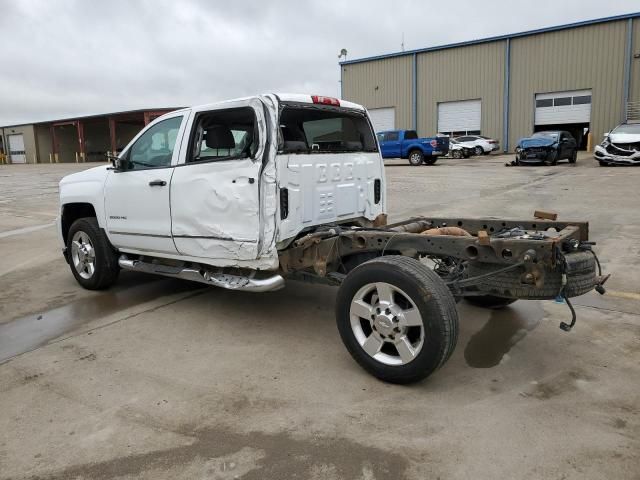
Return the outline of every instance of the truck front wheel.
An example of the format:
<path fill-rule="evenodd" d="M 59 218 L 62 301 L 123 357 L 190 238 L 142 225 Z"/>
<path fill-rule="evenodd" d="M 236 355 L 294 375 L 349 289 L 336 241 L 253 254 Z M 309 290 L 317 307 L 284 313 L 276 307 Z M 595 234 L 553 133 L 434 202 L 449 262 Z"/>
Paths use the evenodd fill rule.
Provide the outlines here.
<path fill-rule="evenodd" d="M 457 341 L 458 321 L 455 300 L 443 280 L 425 265 L 412 258 L 400 256 L 385 256 L 363 263 L 349 273 L 338 291 L 336 307 L 337 326 L 344 344 L 352 356 L 364 369 L 381 380 L 393 383 L 406 384 L 418 381 L 428 376 L 442 366 L 452 354 Z"/>
<path fill-rule="evenodd" d="M 67 249 L 69 262 L 71 270 L 78 283 L 83 287 L 90 290 L 98 290 L 107 288 L 115 282 L 119 273 L 118 259 L 117 254 L 100 228 L 95 217 L 85 217 L 77 220 L 72 224 L 67 237 Z"/>
<path fill-rule="evenodd" d="M 423 153 L 419 150 L 414 150 L 409 153 L 409 163 L 413 166 L 419 166 L 423 163 L 424 159 L 424 157 Z"/>

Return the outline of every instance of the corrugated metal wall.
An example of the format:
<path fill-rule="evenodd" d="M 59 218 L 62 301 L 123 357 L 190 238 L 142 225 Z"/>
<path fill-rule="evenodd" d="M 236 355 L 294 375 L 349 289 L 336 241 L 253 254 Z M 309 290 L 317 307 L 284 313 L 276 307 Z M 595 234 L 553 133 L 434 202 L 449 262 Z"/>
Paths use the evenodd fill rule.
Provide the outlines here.
<path fill-rule="evenodd" d="M 512 151 L 518 138 L 529 134 L 533 131 L 535 94 L 568 90 L 592 89 L 591 129 L 595 143 L 599 141 L 603 132 L 610 130 L 623 120 L 625 57 L 628 19 L 608 22 L 527 36 L 511 38 L 511 59 L 509 147 Z M 497 41 L 433 51 L 418 54 L 417 82 L 418 98 L 418 130 L 421 135 L 434 135 L 437 129 L 437 102 L 482 98 L 482 133 L 500 139 L 503 146 L 503 101 L 506 40 Z M 396 106 L 396 128 L 412 128 L 412 54 L 403 56 L 343 65 L 343 97 L 371 108 Z M 631 59 L 630 101 L 640 101 L 640 59 Z M 632 53 L 640 53 L 640 18 L 633 20 L 634 39 Z"/>
<path fill-rule="evenodd" d="M 8 136 L 15 134 L 22 134 L 24 142 L 26 159 L 27 163 L 37 163 L 37 149 L 34 129 L 33 125 L 21 125 L 2 128 L 2 134 L 4 138 L 4 144 L 5 152 L 9 157 L 9 147 Z"/>
<path fill-rule="evenodd" d="M 369 108 L 395 107 L 395 124 L 398 129 L 412 129 L 412 55 L 342 66 L 342 98 L 361 104 Z"/>
<path fill-rule="evenodd" d="M 591 131 L 596 142 L 600 140 L 602 133 L 612 128 L 622 120 L 625 46 L 627 20 L 613 22 L 511 39 L 510 139 L 511 150 L 517 139 L 532 132 L 534 124 L 534 106 L 536 93 L 583 89 L 592 89 Z"/>
<path fill-rule="evenodd" d="M 502 123 L 505 47 L 506 41 L 498 41 L 489 43 L 423 53 L 418 55 L 418 127 L 420 135 L 435 135 L 437 131 L 437 106 L 438 102 L 477 99 L 481 99 L 481 128 L 483 134 L 502 140 Z"/>
<path fill-rule="evenodd" d="M 629 101 L 634 102 L 640 102 L 640 59 L 632 59 L 630 90 Z M 633 19 L 633 33 L 632 54 L 640 54 L 640 18 Z"/>

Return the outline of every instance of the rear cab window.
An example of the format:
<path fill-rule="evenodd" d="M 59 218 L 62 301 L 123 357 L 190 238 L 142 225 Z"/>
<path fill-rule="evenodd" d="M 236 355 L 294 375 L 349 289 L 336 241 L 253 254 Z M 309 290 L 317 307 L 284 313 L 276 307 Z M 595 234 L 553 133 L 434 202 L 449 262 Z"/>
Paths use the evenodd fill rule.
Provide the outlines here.
<path fill-rule="evenodd" d="M 279 150 L 285 153 L 334 153 L 357 152 L 377 152 L 378 148 L 375 136 L 365 113 L 358 110 L 330 106 L 293 103 L 283 103 L 279 121 L 281 140 Z"/>

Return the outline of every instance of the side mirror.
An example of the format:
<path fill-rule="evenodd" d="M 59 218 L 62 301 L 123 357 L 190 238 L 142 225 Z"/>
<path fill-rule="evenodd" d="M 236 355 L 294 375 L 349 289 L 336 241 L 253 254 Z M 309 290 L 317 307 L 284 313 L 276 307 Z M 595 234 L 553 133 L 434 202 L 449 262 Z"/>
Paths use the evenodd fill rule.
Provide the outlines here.
<path fill-rule="evenodd" d="M 129 162 L 127 159 L 121 158 L 116 155 L 107 154 L 107 158 L 111 163 L 115 171 L 124 171 L 129 169 Z"/>
<path fill-rule="evenodd" d="M 114 162 L 114 167 L 116 171 L 125 171 L 130 169 L 130 163 L 128 159 L 121 158 L 117 158 Z"/>

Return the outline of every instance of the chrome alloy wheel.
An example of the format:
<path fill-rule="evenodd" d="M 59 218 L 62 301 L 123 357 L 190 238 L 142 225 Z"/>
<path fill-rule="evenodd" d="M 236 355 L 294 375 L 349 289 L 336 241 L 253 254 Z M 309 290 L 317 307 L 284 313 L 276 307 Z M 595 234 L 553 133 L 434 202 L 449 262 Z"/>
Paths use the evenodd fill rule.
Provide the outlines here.
<path fill-rule="evenodd" d="M 96 260 L 94 247 L 88 235 L 82 231 L 77 231 L 72 238 L 71 247 L 71 258 L 75 269 L 80 276 L 85 279 L 90 279 L 93 275 L 95 271 Z"/>
<path fill-rule="evenodd" d="M 425 330 L 420 312 L 415 304 L 407 294 L 398 288 L 390 284 L 381 282 L 364 285 L 355 295 L 352 300 L 350 310 L 350 324 L 355 337 L 362 349 L 370 356 L 381 363 L 388 365 L 405 365 L 415 359 L 423 347 Z"/>

